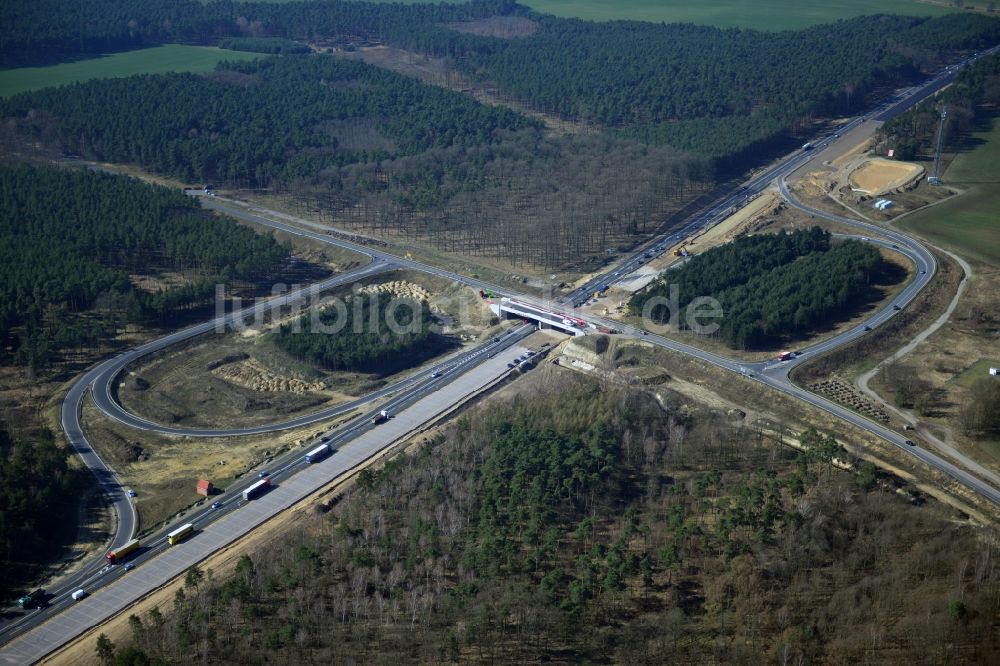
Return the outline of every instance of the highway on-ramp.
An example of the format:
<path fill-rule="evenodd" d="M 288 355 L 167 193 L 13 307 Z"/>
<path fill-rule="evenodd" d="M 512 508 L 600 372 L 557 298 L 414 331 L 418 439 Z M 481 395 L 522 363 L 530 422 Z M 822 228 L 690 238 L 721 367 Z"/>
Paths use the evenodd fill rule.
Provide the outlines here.
<path fill-rule="evenodd" d="M 160 557 L 162 534 L 155 535 L 144 565 L 123 576 L 117 569 L 98 574 L 92 564 L 56 591 L 52 613 L 38 611 L 17 622 L 16 632 L 0 628 L 0 640 L 10 641 L 0 651 L 0 659 L 16 664 L 40 658 L 82 631 L 173 576 L 335 477 L 332 465 L 298 465 L 288 459 L 278 471 L 279 485 L 274 491 L 236 511 L 231 499 L 227 509 L 209 517 L 207 508 L 195 514 L 207 524 L 202 533 L 179 549 L 170 548 Z M 755 176 L 740 190 L 721 199 L 677 229 L 641 247 L 616 268 L 595 277 L 558 303 L 549 303 L 471 278 L 402 258 L 325 233 L 318 233 L 302 228 L 315 223 L 288 224 L 249 206 L 205 196 L 203 204 L 244 220 L 364 253 L 373 261 L 361 270 L 335 277 L 308 290 L 322 290 L 393 268 L 410 268 L 547 307 L 566 308 L 580 303 L 599 285 L 620 281 L 665 247 L 728 216 L 762 190 L 776 183 L 785 199 L 813 215 L 856 226 L 884 239 L 869 242 L 887 243 L 912 259 L 919 272 L 893 303 L 904 308 L 932 277 L 937 265 L 928 250 L 905 235 L 884 228 L 806 208 L 791 197 L 784 179 L 845 134 L 869 120 L 887 120 L 951 82 L 960 68 L 949 68 L 921 85 L 908 89 L 867 115 L 855 118 L 832 134 L 816 140 L 814 150 L 801 150 Z M 742 363 L 630 327 L 624 327 L 624 333 L 697 358 L 789 394 L 887 440 L 989 500 L 1000 505 L 1000 491 L 921 447 L 911 446 L 899 434 L 856 413 L 793 385 L 787 375 L 794 365 L 849 342 L 867 332 L 861 325 L 804 351 L 790 362 Z M 140 428 L 166 427 L 130 415 L 114 401 L 114 385 L 124 369 L 142 356 L 216 329 L 220 323 L 215 320 L 171 335 L 99 364 L 74 385 L 64 402 L 62 412 L 63 427 L 80 457 L 94 470 L 104 491 L 114 500 L 120 523 L 112 547 L 129 540 L 135 529 L 135 512 L 113 471 L 93 452 L 83 435 L 79 422 L 80 404 L 89 389 L 103 410 Z M 495 343 L 498 348 L 474 350 L 468 358 L 468 366 L 436 382 L 412 382 L 397 389 L 403 412 L 389 423 L 403 425 L 425 423 L 428 416 L 446 411 L 466 382 L 490 382 L 507 372 L 509 346 L 528 332 L 522 328 L 512 339 Z M 390 428 L 362 429 L 354 420 L 341 435 L 330 434 L 343 446 L 331 459 L 351 463 L 344 451 L 370 451 L 372 437 L 385 444 Z M 70 605 L 65 597 L 72 582 L 91 581 L 102 575 L 111 583 L 83 602 Z M 888 306 L 864 324 L 874 328 L 897 312 Z M 274 299 L 231 317 L 243 318 L 275 306 Z M 588 315 L 580 318 L 621 329 L 621 324 Z M 303 290 L 279 297 L 289 304 L 306 295 Z M 286 423 L 264 426 L 251 432 L 267 432 L 291 426 Z M 26 635 L 21 632 L 51 615 L 51 619 Z M 175 434 L 206 434 L 196 429 L 178 429 Z"/>
<path fill-rule="evenodd" d="M 427 382 L 396 398 L 388 406 L 392 417 L 377 425 L 363 417 L 330 433 L 328 441 L 335 448 L 333 455 L 311 464 L 304 461 L 301 449 L 276 462 L 270 476 L 273 488 L 258 498 L 247 502 L 230 490 L 221 509 L 203 508 L 184 516 L 183 522 L 195 525 L 195 534 L 179 544 L 169 547 L 162 531 L 143 543 L 143 551 L 129 560 L 136 568 L 125 572 L 123 565 L 90 575 L 82 585 L 88 594 L 80 601 L 72 601 L 67 592 L 52 599 L 49 614 L 42 609 L 33 612 L 12 633 L 15 637 L 0 650 L 0 663 L 23 664 L 39 660 L 84 631 L 114 615 L 224 547 L 236 541 L 267 520 L 368 461 L 377 454 L 446 413 L 510 372 L 509 365 L 529 351 L 520 342 L 534 330 L 529 326 L 519 326 L 462 366 L 455 367 L 439 377 L 428 377 Z M 242 488 L 258 479 L 253 475 L 242 482 Z"/>

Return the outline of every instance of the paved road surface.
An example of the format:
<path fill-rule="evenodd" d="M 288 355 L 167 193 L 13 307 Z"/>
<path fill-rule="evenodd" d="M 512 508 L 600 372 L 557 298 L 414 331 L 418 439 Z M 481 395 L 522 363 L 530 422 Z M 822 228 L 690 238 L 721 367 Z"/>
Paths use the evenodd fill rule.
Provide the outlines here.
<path fill-rule="evenodd" d="M 11 641 L 0 650 L 0 663 L 23 664 L 37 661 L 84 631 L 117 613 L 135 600 L 153 591 L 219 549 L 237 540 L 262 523 L 370 458 L 509 373 L 508 365 L 528 350 L 518 342 L 533 328 L 524 325 L 510 336 L 514 343 L 493 353 L 487 352 L 466 370 L 456 369 L 453 376 L 437 378 L 412 395 L 402 397 L 389 406 L 391 419 L 374 427 L 366 417 L 332 433 L 331 442 L 339 448 L 332 455 L 314 464 L 307 464 L 301 459 L 308 447 L 294 452 L 294 459 L 272 473 L 274 488 L 259 498 L 248 502 L 231 497 L 216 521 L 211 509 L 203 509 L 182 519 L 196 525 L 197 533 L 176 546 L 166 546 L 163 534 L 144 543 L 145 552 L 128 560 L 139 565 L 128 573 L 119 566 L 104 574 L 93 575 L 80 586 L 92 593 L 80 602 L 72 602 L 68 592 L 52 599 L 52 610 L 60 611 L 39 627 Z M 251 475 L 243 485 L 258 480 Z"/>
<path fill-rule="evenodd" d="M 850 121 L 835 134 L 816 140 L 814 151 L 801 151 L 757 175 L 739 191 L 723 198 L 677 230 L 642 247 L 617 268 L 593 279 L 570 295 L 569 305 L 581 303 L 597 286 L 623 279 L 657 252 L 727 216 L 774 181 L 786 200 L 812 214 L 867 229 L 874 235 L 889 237 L 888 243 L 911 258 L 920 272 L 895 301 L 901 308 L 911 301 L 937 269 L 933 257 L 924 247 L 905 236 L 880 227 L 805 208 L 790 197 L 784 179 L 841 136 L 872 118 L 885 121 L 952 81 L 958 69 L 951 69 L 908 91 L 869 114 Z M 848 342 L 865 333 L 861 326 L 806 350 L 793 362 L 744 364 L 657 336 L 626 327 L 625 332 L 678 352 L 685 353 L 783 391 L 876 434 L 950 476 L 994 502 L 1000 503 L 1000 491 L 923 449 L 906 445 L 900 435 L 836 404 L 793 386 L 787 374 L 795 364 Z M 114 474 L 89 447 L 79 427 L 79 404 L 91 385 L 102 407 L 124 419 L 136 417 L 118 412 L 112 396 L 113 381 L 124 366 L 147 353 L 214 329 L 218 322 L 207 322 L 202 330 L 195 326 L 152 343 L 155 349 L 144 346 L 95 367 L 74 386 L 63 405 L 63 424 L 73 445 L 115 503 L 120 525 L 112 545 L 117 546 L 130 539 L 135 527 L 135 512 Z M 121 607 L 123 599 L 132 599 L 139 589 L 153 589 L 161 578 L 150 573 L 143 584 L 138 569 L 101 590 L 89 600 L 73 605 L 41 628 L 7 644 L 0 653 L 0 660 L 36 659 L 79 633 L 81 627 Z M 199 535 L 182 548 L 171 549 L 166 558 L 142 569 L 179 573 L 192 561 L 174 553 L 208 553 L 239 536 L 265 518 L 256 513 L 282 505 L 317 481 L 323 462 L 290 477 L 249 509 L 225 512 L 217 527 L 206 528 L 203 534 L 219 534 L 213 537 Z M 203 204 L 243 219 L 361 252 L 372 257 L 372 274 L 394 265 L 420 270 L 502 295 L 539 302 L 495 285 L 431 267 L 363 246 L 256 215 L 245 206 L 237 206 L 206 197 Z M 448 406 L 465 377 L 482 378 L 507 371 L 506 351 L 503 357 L 475 358 L 475 372 L 450 377 L 439 386 L 413 386 L 403 398 L 421 399 L 421 403 L 404 411 L 410 416 L 390 422 L 402 424 L 427 415 L 417 407 L 427 400 L 434 410 Z M 363 433 L 356 442 L 379 440 L 384 445 L 393 428 L 387 427 Z M 896 311 L 888 307 L 867 322 L 873 327 L 891 317 Z M 66 605 L 64 590 L 54 600 L 54 610 L 62 610 Z M 595 317 L 583 317 L 591 321 L 615 327 L 621 326 Z M 139 419 L 132 425 L 155 428 L 159 425 Z M 96 574 L 86 567 L 79 575 L 82 581 Z M 348 456 L 337 453 L 332 459 L 349 461 Z M 14 632 L 4 629 L 2 637 L 7 641 Z M 266 432 L 277 427 L 272 424 L 256 432 Z M 289 302 L 300 295 L 291 294 L 284 297 Z M 35 611 L 39 619 L 49 613 Z M 237 528 L 227 533 L 223 525 Z M 564 305 L 539 303 L 546 307 Z"/>

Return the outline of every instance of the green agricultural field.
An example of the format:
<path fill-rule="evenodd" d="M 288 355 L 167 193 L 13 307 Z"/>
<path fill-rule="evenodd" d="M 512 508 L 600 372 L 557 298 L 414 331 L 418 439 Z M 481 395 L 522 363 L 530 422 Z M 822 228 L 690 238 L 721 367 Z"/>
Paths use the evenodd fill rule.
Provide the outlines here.
<path fill-rule="evenodd" d="M 966 388 L 971 388 L 974 383 L 980 379 L 989 378 L 989 368 L 1000 368 L 1000 360 L 994 359 L 981 359 L 973 364 L 962 372 L 954 377 L 952 381 L 957 384 Z"/>
<path fill-rule="evenodd" d="M 880 13 L 925 16 L 938 16 L 953 10 L 943 6 L 926 4 L 912 0 L 706 0 L 699 2 L 692 0 L 518 0 L 540 12 L 563 17 L 572 17 L 600 21 L 621 19 L 660 22 L 682 22 L 712 25 L 720 27 L 744 27 L 765 30 L 796 29 L 856 16 Z M 431 0 L 402 0 L 408 4 Z M 397 0 L 374 0 L 388 2 Z"/>
<path fill-rule="evenodd" d="M 961 253 L 1000 267 L 1000 222 L 997 217 L 1000 212 L 1000 118 L 994 118 L 990 130 L 973 134 L 973 142 L 981 142 L 972 149 L 957 156 L 943 176 L 944 183 L 967 190 L 962 194 L 920 213 L 901 219 L 901 224 L 945 245 L 952 247 Z"/>
<path fill-rule="evenodd" d="M 918 3 L 914 0 L 799 0 L 722 0 L 695 2 L 688 0 L 521 0 L 538 11 L 564 17 L 576 17 L 593 20 L 626 19 L 659 22 L 683 22 L 712 25 L 720 27 L 745 27 L 766 30 L 796 29 L 860 15 L 879 13 L 926 16 L 940 15 L 948 12 L 947 8 Z"/>
<path fill-rule="evenodd" d="M 0 97 L 9 97 L 17 93 L 93 79 L 124 77 L 137 74 L 177 71 L 203 72 L 212 70 L 218 62 L 225 60 L 243 60 L 262 57 L 262 54 L 221 50 L 217 48 L 176 45 L 158 47 L 106 55 L 79 61 L 43 67 L 31 67 L 0 70 Z"/>

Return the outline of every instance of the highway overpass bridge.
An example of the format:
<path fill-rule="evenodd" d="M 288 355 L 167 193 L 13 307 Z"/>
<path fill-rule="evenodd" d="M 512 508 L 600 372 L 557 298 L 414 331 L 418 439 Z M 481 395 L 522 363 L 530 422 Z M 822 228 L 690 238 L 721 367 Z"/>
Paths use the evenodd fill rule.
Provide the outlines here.
<path fill-rule="evenodd" d="M 515 318 L 534 322 L 541 328 L 550 328 L 560 330 L 575 336 L 581 336 L 586 335 L 588 331 L 597 331 L 596 327 L 585 320 L 570 314 L 547 309 L 536 305 L 505 297 L 494 301 L 490 304 L 491 310 L 500 318 Z"/>

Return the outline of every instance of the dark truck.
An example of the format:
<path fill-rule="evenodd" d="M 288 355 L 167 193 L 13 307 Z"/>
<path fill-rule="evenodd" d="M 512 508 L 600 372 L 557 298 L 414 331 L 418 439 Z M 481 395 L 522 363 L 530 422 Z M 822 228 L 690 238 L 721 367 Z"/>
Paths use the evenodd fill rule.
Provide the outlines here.
<path fill-rule="evenodd" d="M 42 607 L 47 604 L 48 596 L 47 592 L 43 589 L 38 589 L 18 599 L 18 603 L 19 607 L 25 610 Z"/>

